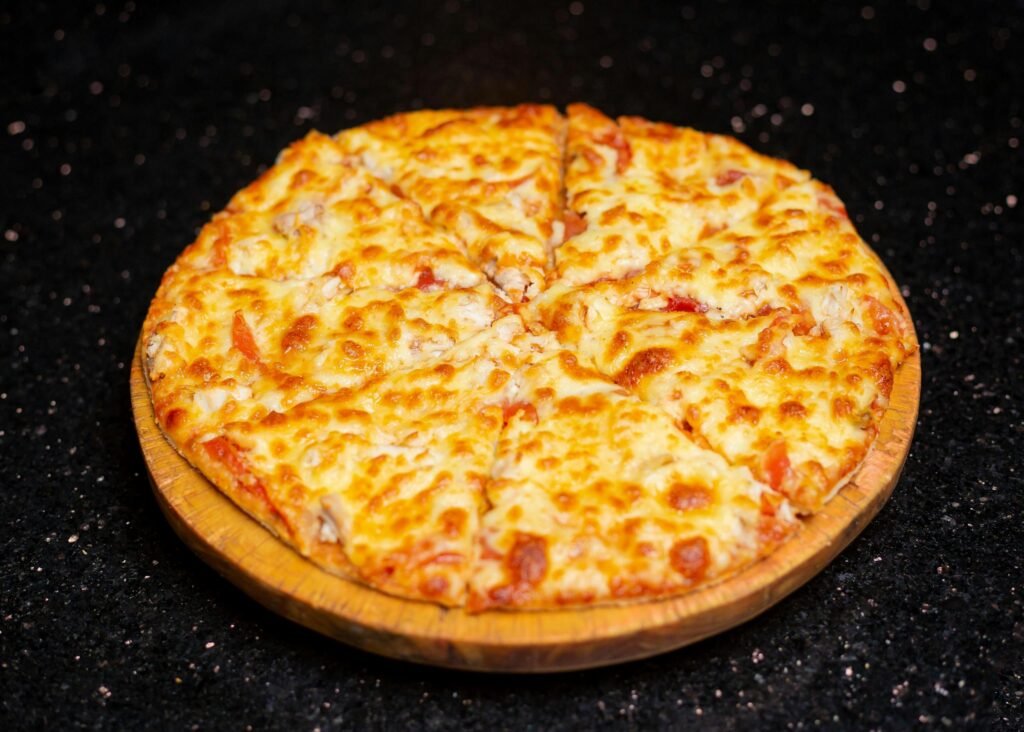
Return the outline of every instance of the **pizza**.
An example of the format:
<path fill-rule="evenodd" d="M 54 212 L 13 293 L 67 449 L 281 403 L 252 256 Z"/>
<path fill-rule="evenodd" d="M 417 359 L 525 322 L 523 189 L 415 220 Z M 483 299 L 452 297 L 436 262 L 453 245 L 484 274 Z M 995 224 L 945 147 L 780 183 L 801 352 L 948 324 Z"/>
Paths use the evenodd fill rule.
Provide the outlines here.
<path fill-rule="evenodd" d="M 157 422 L 172 445 L 235 503 L 289 546 L 328 571 L 395 596 L 478 612 L 583 607 L 667 597 L 701 588 L 746 568 L 785 542 L 853 476 L 873 445 L 899 367 L 917 349 L 912 323 L 889 273 L 857 234 L 835 192 L 794 165 L 758 154 L 734 139 L 632 117 L 614 119 L 579 103 L 565 113 L 542 105 L 408 112 L 329 136 L 314 132 L 290 146 L 262 176 L 235 195 L 166 272 L 143 327 L 141 356 Z"/>

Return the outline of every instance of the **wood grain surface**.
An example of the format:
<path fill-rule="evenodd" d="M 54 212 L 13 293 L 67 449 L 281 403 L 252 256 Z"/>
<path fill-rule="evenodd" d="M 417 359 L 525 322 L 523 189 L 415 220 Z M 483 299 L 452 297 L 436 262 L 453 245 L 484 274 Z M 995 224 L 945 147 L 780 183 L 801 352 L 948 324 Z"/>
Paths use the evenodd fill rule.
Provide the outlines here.
<path fill-rule="evenodd" d="M 231 502 L 175 451 L 157 426 L 142 368 L 140 343 L 131 370 L 131 395 L 135 422 L 157 500 L 177 534 L 206 562 L 264 606 L 316 631 L 377 654 L 425 664 L 484 671 L 545 672 L 594 667 L 646 657 L 681 647 L 735 626 L 763 612 L 813 577 L 859 534 L 887 500 L 898 479 L 909 450 L 918 413 L 921 378 L 919 351 L 907 360 L 897 372 L 889 408 L 880 425 L 878 438 L 855 477 L 817 514 L 806 520 L 798 534 L 769 556 L 740 573 L 711 586 L 673 598 L 630 605 L 555 611 L 470 613 L 390 596 L 325 572 L 283 544 Z"/>

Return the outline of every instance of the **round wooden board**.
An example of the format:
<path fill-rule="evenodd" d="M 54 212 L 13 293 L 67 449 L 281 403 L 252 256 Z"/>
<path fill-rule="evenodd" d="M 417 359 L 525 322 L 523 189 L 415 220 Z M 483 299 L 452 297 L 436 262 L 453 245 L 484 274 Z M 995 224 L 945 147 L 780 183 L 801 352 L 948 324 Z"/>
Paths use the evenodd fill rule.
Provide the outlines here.
<path fill-rule="evenodd" d="M 175 531 L 197 554 L 245 592 L 268 608 L 316 631 L 374 653 L 415 662 L 462 669 L 509 672 L 549 672 L 600 666 L 642 658 L 682 647 L 735 626 L 763 612 L 813 577 L 853 540 L 882 507 L 896 485 L 910 446 L 918 411 L 921 376 L 919 352 L 907 360 L 897 372 L 889 408 L 880 425 L 878 438 L 856 475 L 793 539 L 747 570 L 710 587 L 670 599 L 623 606 L 536 612 L 490 612 L 477 614 L 396 598 L 325 572 L 286 546 L 231 502 L 175 451 L 157 426 L 142 369 L 140 344 L 131 371 L 131 395 L 136 426 L 156 497 Z"/>

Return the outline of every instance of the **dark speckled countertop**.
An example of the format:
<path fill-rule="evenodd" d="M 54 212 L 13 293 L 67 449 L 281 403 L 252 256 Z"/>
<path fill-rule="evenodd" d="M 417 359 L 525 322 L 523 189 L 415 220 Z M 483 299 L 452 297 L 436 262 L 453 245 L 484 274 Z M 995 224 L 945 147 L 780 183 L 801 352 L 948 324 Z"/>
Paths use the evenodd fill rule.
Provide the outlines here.
<path fill-rule="evenodd" d="M 0 728 L 157 728 L 554 729 L 675 727 L 700 722 L 710 729 L 971 727 L 1024 729 L 1024 530 L 1024 380 L 1020 377 L 1024 319 L 1022 115 L 1024 91 L 1024 7 L 1020 3 L 874 2 L 743 6 L 729 2 L 603 6 L 590 2 L 409 5 L 332 8 L 333 3 L 204 3 L 204 10 L 171 10 L 175 4 L 112 1 L 102 4 L 7 3 L 0 10 L 0 257 Z M 920 333 L 924 373 L 920 423 L 904 476 L 889 504 L 856 542 L 813 581 L 763 616 L 733 631 L 675 653 L 609 669 L 533 678 L 450 673 L 380 659 L 323 639 L 264 611 L 191 555 L 170 531 L 150 494 L 128 407 L 128 367 L 142 318 L 161 274 L 204 221 L 290 141 L 314 127 L 331 131 L 410 107 L 516 102 L 586 100 L 610 112 L 642 115 L 736 135 L 764 152 L 788 158 L 835 185 L 858 225 L 901 283 Z"/>

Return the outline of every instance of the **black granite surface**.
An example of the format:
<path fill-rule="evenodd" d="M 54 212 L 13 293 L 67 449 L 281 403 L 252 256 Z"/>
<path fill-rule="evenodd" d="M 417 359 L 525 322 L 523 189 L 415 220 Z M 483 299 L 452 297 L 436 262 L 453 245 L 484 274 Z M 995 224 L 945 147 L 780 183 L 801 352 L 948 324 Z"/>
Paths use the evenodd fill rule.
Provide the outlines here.
<path fill-rule="evenodd" d="M 1021 3 L 887 2 L 800 4 L 705 2 L 600 6 L 596 2 L 390 4 L 204 3 L 193 7 L 115 0 L 102 4 L 4 3 L 0 16 L 0 727 L 392 729 L 552 729 L 680 727 L 698 722 L 710 729 L 843 728 L 1024 728 L 1024 541 L 1022 315 L 1024 8 Z M 380 659 L 318 637 L 263 610 L 193 557 L 172 534 L 150 495 L 129 411 L 127 370 L 139 327 L 160 275 L 205 219 L 291 140 L 314 127 L 331 131 L 410 107 L 514 102 L 587 100 L 612 113 L 631 113 L 734 134 L 763 151 L 791 159 L 836 186 L 861 230 L 903 285 L 922 342 L 924 378 L 920 425 L 904 476 L 889 505 L 845 553 L 804 588 L 755 621 L 685 650 L 611 669 L 531 678 L 446 672 Z"/>

